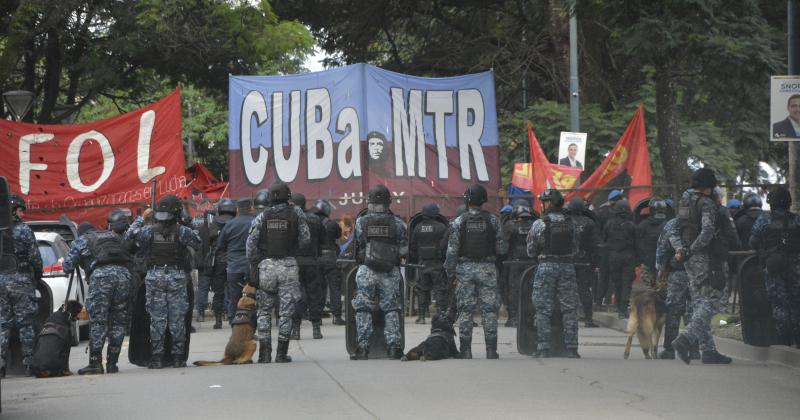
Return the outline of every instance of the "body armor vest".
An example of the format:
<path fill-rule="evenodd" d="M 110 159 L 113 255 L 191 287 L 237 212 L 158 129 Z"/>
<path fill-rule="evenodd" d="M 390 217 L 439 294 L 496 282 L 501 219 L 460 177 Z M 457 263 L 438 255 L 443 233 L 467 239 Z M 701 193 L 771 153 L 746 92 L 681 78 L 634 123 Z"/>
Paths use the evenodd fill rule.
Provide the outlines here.
<path fill-rule="evenodd" d="M 421 222 L 415 229 L 416 244 L 417 248 L 416 252 L 417 256 L 420 261 L 441 261 L 440 244 L 442 237 L 443 228 L 437 229 L 441 223 L 432 219 L 428 219 Z"/>
<path fill-rule="evenodd" d="M 175 225 L 166 226 L 162 224 L 157 224 L 152 228 L 153 236 L 150 248 L 149 263 L 149 267 L 158 266 L 167 266 L 182 267 L 186 264 L 185 251 L 185 247 L 178 241 L 179 233 L 179 227 Z"/>
<path fill-rule="evenodd" d="M 509 240 L 509 253 L 511 258 L 522 259 L 528 258 L 527 251 L 527 236 L 533 223 L 533 219 L 530 217 L 524 217 L 513 221 L 511 225 L 512 231 Z"/>
<path fill-rule="evenodd" d="M 691 197 L 688 203 L 681 203 L 678 209 L 677 219 L 679 220 L 678 225 L 681 241 L 684 247 L 689 247 L 698 237 L 702 227 L 702 217 L 700 209 L 702 202 L 703 196 L 699 194 Z"/>
<path fill-rule="evenodd" d="M 125 243 L 121 237 L 114 232 L 106 231 L 100 231 L 89 234 L 87 239 L 90 250 L 95 259 L 95 267 L 113 264 L 118 265 L 127 266 L 132 263 L 132 257 L 125 247 Z"/>
<path fill-rule="evenodd" d="M 617 217 L 614 217 L 607 222 L 606 231 L 606 242 L 608 249 L 615 251 L 622 251 L 632 249 L 635 242 L 635 234 L 633 238 L 630 233 L 635 230 L 632 223 L 628 220 Z"/>
<path fill-rule="evenodd" d="M 555 256 L 569 256 L 573 254 L 575 249 L 574 238 L 574 225 L 572 221 L 564 217 L 560 220 L 555 220 L 549 215 L 545 215 L 543 218 L 545 224 L 544 237 L 545 238 L 544 255 Z"/>
<path fill-rule="evenodd" d="M 16 258 L 15 246 L 11 232 L 11 228 L 8 229 L 0 230 L 0 250 L 2 258 L 2 264 L 6 264 L 7 266 L 0 265 L 0 273 L 12 272 L 16 270 Z"/>
<path fill-rule="evenodd" d="M 227 260 L 227 252 L 220 250 L 217 245 L 219 236 L 225 224 L 215 219 L 209 227 L 209 258 L 207 261 L 213 262 L 213 265 L 225 264 Z"/>
<path fill-rule="evenodd" d="M 287 205 L 280 208 L 268 208 L 264 211 L 261 230 L 261 234 L 259 240 L 259 248 L 264 256 L 268 258 L 283 258 L 297 255 L 298 217 L 292 206 Z"/>
<path fill-rule="evenodd" d="M 645 259 L 644 263 L 649 267 L 654 267 L 655 265 L 656 252 L 658 241 L 666 221 L 666 219 L 659 220 L 650 218 L 642 222 L 641 229 L 642 234 L 638 239 L 639 241 L 638 246 L 641 251 Z"/>
<path fill-rule="evenodd" d="M 323 230 L 319 217 L 315 214 L 306 211 L 306 221 L 309 229 L 310 237 L 309 244 L 304 248 L 298 250 L 298 256 L 317 257 Z"/>
<path fill-rule="evenodd" d="M 477 213 L 469 212 L 462 215 L 461 232 L 461 244 L 459 252 L 459 256 L 470 258 L 482 258 L 496 256 L 496 232 L 494 227 L 491 222 L 488 212 L 482 210 Z"/>
<path fill-rule="evenodd" d="M 397 225 L 394 216 L 390 213 L 383 213 L 379 215 L 370 217 L 365 221 L 364 228 L 366 240 L 366 247 L 364 261 L 367 266 L 375 271 L 384 272 L 388 272 L 398 265 L 400 256 L 399 253 Z"/>
<path fill-rule="evenodd" d="M 782 214 L 778 214 L 773 211 L 770 215 L 771 219 L 764 232 L 763 251 L 779 251 L 790 255 L 800 253 L 800 226 L 796 223 L 794 214 L 790 212 Z"/>

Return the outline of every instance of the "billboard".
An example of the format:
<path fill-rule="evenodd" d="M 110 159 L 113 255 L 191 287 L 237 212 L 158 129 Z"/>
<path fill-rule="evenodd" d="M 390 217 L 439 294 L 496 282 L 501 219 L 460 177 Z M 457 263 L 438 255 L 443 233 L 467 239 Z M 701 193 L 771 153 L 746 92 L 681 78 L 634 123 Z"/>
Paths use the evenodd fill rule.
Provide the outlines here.
<path fill-rule="evenodd" d="M 800 140 L 800 78 L 792 76 L 774 76 L 771 78 L 770 137 L 771 141 L 795 141 Z"/>

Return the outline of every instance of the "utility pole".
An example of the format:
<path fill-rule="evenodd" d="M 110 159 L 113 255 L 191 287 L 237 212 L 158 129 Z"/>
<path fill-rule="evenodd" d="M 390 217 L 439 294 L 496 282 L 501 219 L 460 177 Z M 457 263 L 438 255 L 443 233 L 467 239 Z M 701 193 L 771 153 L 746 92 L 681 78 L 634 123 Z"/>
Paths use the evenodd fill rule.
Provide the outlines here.
<path fill-rule="evenodd" d="M 798 28 L 798 0 L 788 0 L 787 9 L 788 49 L 788 75 L 793 76 L 797 76 L 800 69 L 800 55 L 797 50 L 800 46 Z M 798 171 L 798 162 L 800 149 L 796 141 L 792 141 L 788 143 L 789 153 L 789 177 L 788 182 L 793 200 L 793 210 L 797 211 L 800 207 L 800 171 Z"/>
<path fill-rule="evenodd" d="M 575 132 L 580 132 L 579 113 L 579 92 L 578 69 L 577 25 L 576 10 L 576 0 L 572 0 L 570 6 L 569 34 L 570 40 L 570 131 Z"/>

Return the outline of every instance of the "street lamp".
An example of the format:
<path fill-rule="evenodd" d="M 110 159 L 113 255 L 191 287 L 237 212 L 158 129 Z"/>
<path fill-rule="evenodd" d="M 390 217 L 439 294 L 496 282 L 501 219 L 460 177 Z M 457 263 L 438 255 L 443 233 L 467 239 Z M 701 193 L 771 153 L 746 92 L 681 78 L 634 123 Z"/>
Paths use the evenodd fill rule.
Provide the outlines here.
<path fill-rule="evenodd" d="M 31 110 L 35 96 L 33 92 L 21 90 L 15 90 L 2 93 L 3 101 L 14 119 L 18 122 L 22 120 L 28 113 Z"/>

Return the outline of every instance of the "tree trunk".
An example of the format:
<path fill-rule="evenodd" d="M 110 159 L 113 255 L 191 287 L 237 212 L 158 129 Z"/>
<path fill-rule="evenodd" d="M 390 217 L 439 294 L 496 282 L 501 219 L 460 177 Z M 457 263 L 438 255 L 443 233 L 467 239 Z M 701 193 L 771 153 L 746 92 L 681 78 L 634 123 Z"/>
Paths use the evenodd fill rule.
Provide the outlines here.
<path fill-rule="evenodd" d="M 43 91 L 44 96 L 38 120 L 39 123 L 53 123 L 52 114 L 60 92 L 60 87 L 61 71 L 62 67 L 61 62 L 61 50 L 58 29 L 50 29 L 47 34 L 47 42 L 45 52 L 45 71 Z"/>
<path fill-rule="evenodd" d="M 662 166 L 664 173 L 664 178 L 675 184 L 675 194 L 680 194 L 689 184 L 689 172 L 678 131 L 677 94 L 668 57 L 656 61 L 655 85 L 656 93 L 657 134 L 656 141 L 659 149 Z M 677 202 L 679 196 L 674 198 Z"/>

